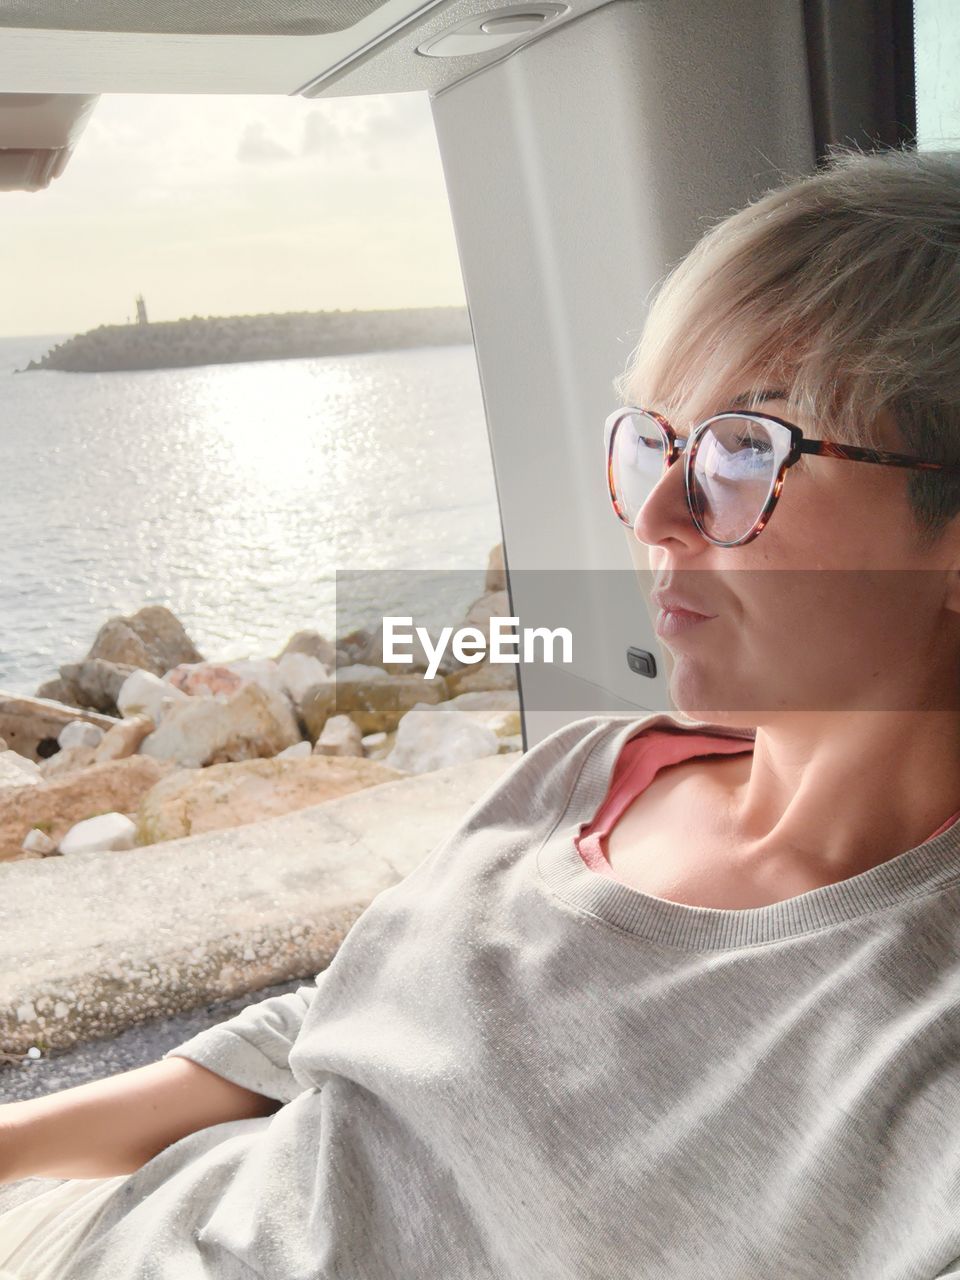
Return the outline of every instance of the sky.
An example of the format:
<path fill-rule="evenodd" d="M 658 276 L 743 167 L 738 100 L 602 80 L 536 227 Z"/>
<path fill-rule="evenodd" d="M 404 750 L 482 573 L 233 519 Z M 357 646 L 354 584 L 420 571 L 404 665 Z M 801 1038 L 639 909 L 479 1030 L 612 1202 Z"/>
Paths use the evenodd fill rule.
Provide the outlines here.
<path fill-rule="evenodd" d="M 135 295 L 143 292 L 150 320 L 305 310 L 393 308 L 466 304 L 428 94 L 415 93 L 316 100 L 285 96 L 193 95 L 110 95 L 101 98 L 62 175 L 42 192 L 0 192 L 0 335 L 65 334 L 135 318 Z"/>

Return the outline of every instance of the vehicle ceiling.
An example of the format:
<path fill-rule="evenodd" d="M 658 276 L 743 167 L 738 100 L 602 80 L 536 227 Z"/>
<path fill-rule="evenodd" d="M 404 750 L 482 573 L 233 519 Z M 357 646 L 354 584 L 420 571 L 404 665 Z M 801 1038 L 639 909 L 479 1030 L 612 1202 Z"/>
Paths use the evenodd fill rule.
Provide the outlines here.
<path fill-rule="evenodd" d="M 105 0 L 81 5 L 75 0 L 5 0 L 0 9 L 0 190 L 41 191 L 62 173 L 101 94 L 279 94 L 297 96 L 356 96 L 413 91 L 440 93 L 611 0 L 538 0 L 511 4 L 498 0 L 239 0 L 196 3 L 191 0 Z M 472 51 L 447 47 L 442 56 L 421 51 L 451 30 L 466 34 Z M 535 23 L 538 11 L 542 25 L 524 30 L 523 14 Z M 492 20 L 499 32 L 482 31 Z"/>
<path fill-rule="evenodd" d="M 506 4 L 501 0 L 344 0 L 219 3 L 192 3 L 188 0 L 105 0 L 77 5 L 76 0 L 6 0 L 0 8 L 0 92 L 53 94 L 148 93 L 225 93 L 345 96 L 423 90 L 435 93 L 610 0 L 563 0 L 564 11 L 537 31 L 519 35 L 508 44 L 464 56 L 434 57 L 416 53 L 418 45 L 467 19 L 505 12 L 521 14 L 538 8 L 537 2 Z"/>

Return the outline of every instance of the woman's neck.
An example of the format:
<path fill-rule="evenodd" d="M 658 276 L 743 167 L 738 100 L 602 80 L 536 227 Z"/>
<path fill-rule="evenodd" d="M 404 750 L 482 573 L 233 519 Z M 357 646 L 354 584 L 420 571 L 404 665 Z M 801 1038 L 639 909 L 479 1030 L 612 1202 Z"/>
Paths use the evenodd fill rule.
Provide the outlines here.
<path fill-rule="evenodd" d="M 848 878 L 922 843 L 960 807 L 960 717 L 954 712 L 890 712 L 856 711 L 832 718 L 818 713 L 757 727 L 754 751 L 735 758 L 725 772 L 721 822 L 746 871 L 774 851 L 780 860 L 787 854 L 826 882 Z"/>

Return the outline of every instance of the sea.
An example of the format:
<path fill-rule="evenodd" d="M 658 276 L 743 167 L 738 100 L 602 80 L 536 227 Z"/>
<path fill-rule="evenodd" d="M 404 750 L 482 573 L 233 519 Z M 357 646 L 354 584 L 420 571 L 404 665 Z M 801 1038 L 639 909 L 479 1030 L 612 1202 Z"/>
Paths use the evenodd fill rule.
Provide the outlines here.
<path fill-rule="evenodd" d="M 332 639 L 357 626 L 379 626 L 383 615 L 412 617 L 412 625 L 455 625 L 482 590 L 490 548 L 502 540 L 498 504 L 474 347 L 457 345 L 328 357 L 99 374 L 20 371 L 68 334 L 0 339 L 0 692 L 31 695 L 65 663 L 83 659 L 104 621 L 161 603 L 175 613 L 204 658 L 214 660 L 276 656 L 296 630 L 315 628 Z"/>

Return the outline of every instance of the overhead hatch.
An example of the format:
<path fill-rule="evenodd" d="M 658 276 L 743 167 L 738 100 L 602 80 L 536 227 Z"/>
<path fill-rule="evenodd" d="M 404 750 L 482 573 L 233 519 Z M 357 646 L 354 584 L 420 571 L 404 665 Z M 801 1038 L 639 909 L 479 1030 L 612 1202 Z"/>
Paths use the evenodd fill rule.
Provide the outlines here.
<path fill-rule="evenodd" d="M 163 34 L 255 35 L 317 35 L 344 30 L 367 17 L 381 7 L 382 0 L 327 0 L 321 5 L 314 0 L 274 0 L 268 5 L 259 0 L 214 0 L 199 6 L 195 0 L 99 0 L 94 4 L 79 4 L 74 0 L 6 0 L 0 9 L 0 26 L 41 30 L 61 30 Z"/>

